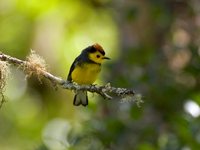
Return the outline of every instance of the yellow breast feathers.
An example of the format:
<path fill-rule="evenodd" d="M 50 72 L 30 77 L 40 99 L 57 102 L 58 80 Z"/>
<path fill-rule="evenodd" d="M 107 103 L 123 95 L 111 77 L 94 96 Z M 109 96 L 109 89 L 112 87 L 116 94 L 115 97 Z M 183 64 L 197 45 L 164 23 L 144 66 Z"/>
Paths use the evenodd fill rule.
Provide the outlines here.
<path fill-rule="evenodd" d="M 73 81 L 79 84 L 90 84 L 94 83 L 101 69 L 101 65 L 97 64 L 96 64 L 87 63 L 83 64 L 80 66 L 75 67 L 75 68 L 72 73 L 71 76 Z"/>

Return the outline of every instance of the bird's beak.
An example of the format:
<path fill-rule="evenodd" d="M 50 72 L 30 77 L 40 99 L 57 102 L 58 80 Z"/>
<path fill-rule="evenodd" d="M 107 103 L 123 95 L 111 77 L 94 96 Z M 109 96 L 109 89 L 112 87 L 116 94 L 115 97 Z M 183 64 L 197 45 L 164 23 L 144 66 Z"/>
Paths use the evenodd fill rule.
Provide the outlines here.
<path fill-rule="evenodd" d="M 109 60 L 111 58 L 107 57 L 104 56 L 103 59 L 108 59 Z"/>

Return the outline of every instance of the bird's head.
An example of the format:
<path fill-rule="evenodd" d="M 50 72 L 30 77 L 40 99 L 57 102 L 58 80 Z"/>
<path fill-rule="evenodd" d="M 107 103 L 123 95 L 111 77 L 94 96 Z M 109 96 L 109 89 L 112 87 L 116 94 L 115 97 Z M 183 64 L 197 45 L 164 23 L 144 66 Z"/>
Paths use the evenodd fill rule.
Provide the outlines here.
<path fill-rule="evenodd" d="M 103 49 L 100 45 L 96 43 L 97 44 L 95 44 L 91 46 L 90 46 L 84 50 L 87 54 L 88 58 L 96 63 L 100 64 L 106 59 L 111 59 L 107 57 L 106 58 L 105 53 Z"/>

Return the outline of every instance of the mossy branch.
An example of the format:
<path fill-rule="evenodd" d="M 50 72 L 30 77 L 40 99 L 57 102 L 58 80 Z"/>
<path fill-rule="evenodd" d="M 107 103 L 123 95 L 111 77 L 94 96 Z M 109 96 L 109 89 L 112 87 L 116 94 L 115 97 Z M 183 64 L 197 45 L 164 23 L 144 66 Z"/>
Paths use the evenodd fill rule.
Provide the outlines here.
<path fill-rule="evenodd" d="M 142 102 L 140 94 L 136 94 L 133 90 L 124 88 L 120 88 L 112 87 L 109 83 L 105 85 L 101 86 L 97 85 L 80 85 L 76 83 L 69 82 L 59 77 L 55 76 L 48 72 L 46 68 L 46 64 L 43 58 L 42 58 L 33 51 L 31 51 L 31 54 L 25 59 L 27 60 L 21 60 L 2 53 L 0 55 L 0 62 L 6 62 L 4 63 L 7 67 L 8 65 L 9 64 L 14 65 L 23 70 L 28 77 L 33 75 L 37 76 L 40 81 L 41 77 L 42 77 L 46 78 L 52 82 L 55 86 L 58 85 L 62 88 L 64 89 L 75 90 L 80 90 L 87 91 L 101 95 L 104 99 L 112 99 L 114 98 L 110 96 L 110 94 L 115 95 L 121 99 L 123 101 L 130 101 L 130 100 L 135 102 L 139 105 Z M 2 79 L 3 74 L 6 74 L 5 67 L 0 66 L 0 71 L 1 79 L 0 77 L 1 82 L 0 83 L 3 83 L 2 86 L 0 84 L 0 93 L 2 93 L 6 81 L 5 77 L 3 78 Z M 2 99 L 4 100 L 3 93 L 2 95 Z"/>

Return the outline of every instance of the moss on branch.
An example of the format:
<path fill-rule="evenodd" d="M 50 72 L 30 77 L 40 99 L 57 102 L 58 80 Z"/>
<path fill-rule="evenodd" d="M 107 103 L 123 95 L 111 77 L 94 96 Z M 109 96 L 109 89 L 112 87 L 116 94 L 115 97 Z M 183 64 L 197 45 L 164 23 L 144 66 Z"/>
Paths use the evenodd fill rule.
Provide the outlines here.
<path fill-rule="evenodd" d="M 29 77 L 33 75 L 37 76 L 39 80 L 43 77 L 51 81 L 55 86 L 59 85 L 60 87 L 64 89 L 75 90 L 80 90 L 87 91 L 101 95 L 104 99 L 114 99 L 114 97 L 109 95 L 111 95 L 111 94 L 116 96 L 120 98 L 123 102 L 125 101 L 129 101 L 136 102 L 138 105 L 143 102 L 140 95 L 135 93 L 134 90 L 130 89 L 114 87 L 111 86 L 109 82 L 108 84 L 102 86 L 98 85 L 80 85 L 76 83 L 72 82 L 69 82 L 59 77 L 55 76 L 48 72 L 46 66 L 47 66 L 43 58 L 38 55 L 33 51 L 31 51 L 30 55 L 27 57 L 25 61 L 16 58 L 2 53 L 0 55 L 0 93 L 2 97 L 1 106 L 5 100 L 3 94 L 3 90 L 6 84 L 6 79 L 8 76 L 8 65 L 14 65 L 23 70 L 25 74 Z"/>

